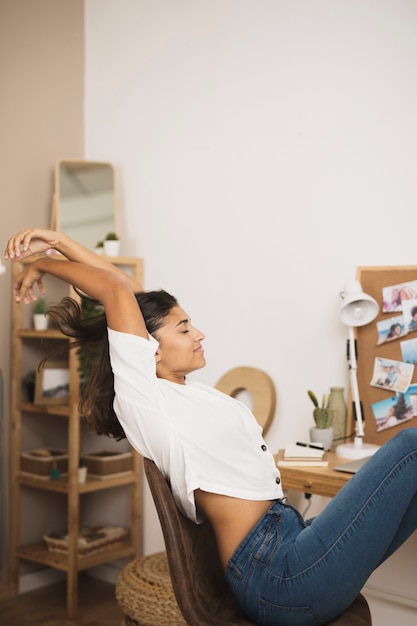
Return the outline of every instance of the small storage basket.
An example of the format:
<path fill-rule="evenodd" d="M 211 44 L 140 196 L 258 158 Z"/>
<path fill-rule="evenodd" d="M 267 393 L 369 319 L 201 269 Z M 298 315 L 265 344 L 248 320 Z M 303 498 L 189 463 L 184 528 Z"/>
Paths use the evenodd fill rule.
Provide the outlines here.
<path fill-rule="evenodd" d="M 68 472 L 68 455 L 64 451 L 49 449 L 37 449 L 32 451 L 22 452 L 20 456 L 20 468 L 22 472 L 33 474 L 43 478 L 49 478 L 52 470 L 59 470 L 60 474 Z"/>
<path fill-rule="evenodd" d="M 87 557 L 106 550 L 106 549 L 120 546 L 124 544 L 127 533 L 126 529 L 119 527 L 88 525 L 80 528 L 78 540 L 78 548 L 77 552 L 79 557 Z M 51 552 L 68 553 L 68 546 L 69 540 L 68 535 L 64 532 L 60 533 L 52 532 L 43 538 Z"/>
<path fill-rule="evenodd" d="M 130 472 L 133 470 L 133 457 L 132 452 L 118 453 L 107 451 L 99 451 L 97 452 L 85 453 L 81 455 L 82 464 L 87 467 L 89 477 L 103 479 Z"/>

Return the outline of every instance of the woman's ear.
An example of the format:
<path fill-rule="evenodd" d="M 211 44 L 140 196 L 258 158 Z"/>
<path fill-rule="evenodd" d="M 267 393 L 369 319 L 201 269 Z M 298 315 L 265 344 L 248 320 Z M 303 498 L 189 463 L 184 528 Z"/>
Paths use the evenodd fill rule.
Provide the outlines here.
<path fill-rule="evenodd" d="M 155 353 L 155 359 L 157 365 L 160 362 L 161 358 L 160 349 L 158 349 Z"/>

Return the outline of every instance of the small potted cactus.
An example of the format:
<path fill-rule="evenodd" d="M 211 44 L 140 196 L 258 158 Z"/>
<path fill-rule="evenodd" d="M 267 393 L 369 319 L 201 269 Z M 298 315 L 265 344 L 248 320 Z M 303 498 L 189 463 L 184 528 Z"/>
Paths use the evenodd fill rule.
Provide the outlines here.
<path fill-rule="evenodd" d="M 46 300 L 43 298 L 38 298 L 35 302 L 33 306 L 33 322 L 35 330 L 43 330 L 47 329 L 48 325 L 48 320 L 46 316 L 46 311 L 48 306 Z"/>
<path fill-rule="evenodd" d="M 104 242 L 103 240 L 99 240 L 96 244 L 95 249 L 95 253 L 101 255 L 103 254 L 104 250 Z"/>
<path fill-rule="evenodd" d="M 104 249 L 105 255 L 110 256 L 118 256 L 120 248 L 120 243 L 118 235 L 114 232 L 109 232 L 106 236 L 104 240 Z"/>
<path fill-rule="evenodd" d="M 323 445 L 326 450 L 330 450 L 333 440 L 334 432 L 332 424 L 333 418 L 332 412 L 329 407 L 329 397 L 323 396 L 321 407 L 316 396 L 310 389 L 308 395 L 314 405 L 313 416 L 316 426 L 311 428 L 310 429 L 310 438 L 312 442 L 324 444 Z"/>

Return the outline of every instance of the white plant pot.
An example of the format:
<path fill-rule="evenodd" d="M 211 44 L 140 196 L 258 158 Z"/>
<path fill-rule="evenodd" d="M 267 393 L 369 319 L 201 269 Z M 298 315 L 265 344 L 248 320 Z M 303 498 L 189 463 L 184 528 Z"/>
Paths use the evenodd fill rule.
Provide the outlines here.
<path fill-rule="evenodd" d="M 118 240 L 105 240 L 104 243 L 104 252 L 106 256 L 119 256 L 120 248 L 120 241 Z"/>
<path fill-rule="evenodd" d="M 42 313 L 43 314 L 34 314 L 33 316 L 33 320 L 34 328 L 37 330 L 46 330 L 48 326 L 48 320 L 46 315 Z"/>
<path fill-rule="evenodd" d="M 87 467 L 83 466 L 78 468 L 78 482 L 81 483 L 85 483 L 87 479 Z"/>
<path fill-rule="evenodd" d="M 333 427 L 328 428 L 324 429 L 320 429 L 313 426 L 310 430 L 310 441 L 313 443 L 320 443 L 324 446 L 325 450 L 330 450 L 332 446 L 333 441 L 334 431 Z"/>

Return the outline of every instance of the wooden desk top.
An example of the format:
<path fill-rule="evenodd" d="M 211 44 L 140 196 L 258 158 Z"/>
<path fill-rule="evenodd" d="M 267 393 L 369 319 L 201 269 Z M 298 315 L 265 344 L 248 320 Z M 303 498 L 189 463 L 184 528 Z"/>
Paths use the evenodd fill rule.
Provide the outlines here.
<path fill-rule="evenodd" d="M 334 452 L 326 452 L 325 459 L 329 461 L 329 467 L 288 466 L 279 468 L 281 475 L 283 489 L 294 490 L 316 495 L 331 497 L 335 496 L 338 492 L 348 481 L 353 476 L 347 473 L 336 471 L 332 469 L 333 466 L 350 461 L 348 459 L 337 457 Z M 276 462 L 282 450 L 275 457 Z"/>

